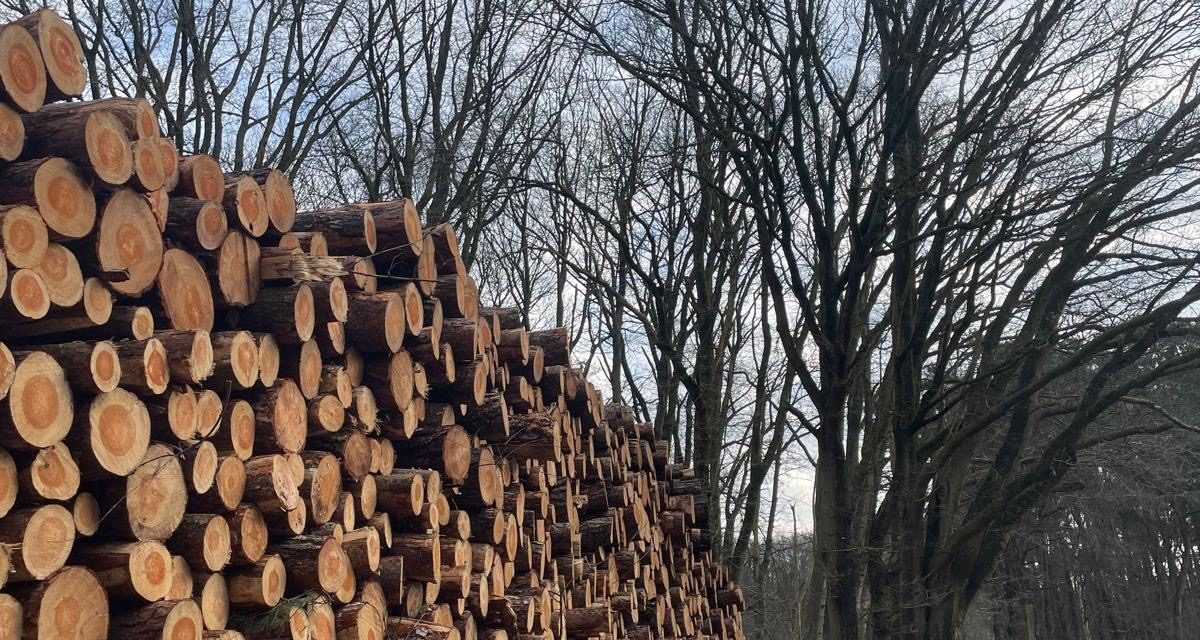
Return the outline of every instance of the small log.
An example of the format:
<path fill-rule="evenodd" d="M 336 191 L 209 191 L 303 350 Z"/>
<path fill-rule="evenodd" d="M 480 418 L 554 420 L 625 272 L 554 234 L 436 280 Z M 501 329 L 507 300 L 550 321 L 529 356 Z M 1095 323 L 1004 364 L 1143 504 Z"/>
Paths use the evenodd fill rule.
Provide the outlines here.
<path fill-rule="evenodd" d="M 232 538 L 229 522 L 221 515 L 201 514 L 186 514 L 181 525 L 166 544 L 172 553 L 182 556 L 192 566 L 214 572 L 221 571 L 232 559 Z"/>
<path fill-rule="evenodd" d="M 84 567 L 69 566 L 55 573 L 39 584 L 21 603 L 24 619 L 25 638 L 70 638 L 80 640 L 103 640 L 109 637 L 109 601 L 105 590 L 93 572 Z"/>
<path fill-rule="evenodd" d="M 12 510 L 0 522 L 0 543 L 12 547 L 12 567 L 8 582 L 22 582 L 45 579 L 64 566 L 71 552 L 76 536 L 73 517 L 70 511 L 60 505 L 49 504 L 44 506 Z"/>
<path fill-rule="evenodd" d="M 99 302 L 101 306 L 98 310 L 102 311 L 104 300 L 94 301 L 84 299 L 85 293 L 97 294 L 86 291 L 87 282 L 94 279 L 85 280 L 80 266 L 73 252 L 61 244 L 49 243 L 40 263 L 33 268 L 45 284 L 51 304 L 57 307 L 72 307 L 83 301 L 87 303 Z M 103 294 L 107 299 L 111 308 L 111 295 L 106 290 Z M 85 304 L 85 310 L 91 310 L 95 304 Z M 88 313 L 89 317 L 96 317 L 96 313 Z"/>
<path fill-rule="evenodd" d="M 6 400 L 7 410 L 0 409 L 0 446 L 18 450 L 48 447 L 63 440 L 70 428 L 74 414 L 73 401 L 63 369 L 50 355 L 40 352 L 32 352 L 19 360 L 13 372 Z"/>
<path fill-rule="evenodd" d="M 45 222 L 52 240 L 83 238 L 91 232 L 96 223 L 97 207 L 95 197 L 92 192 L 89 179 L 74 165 L 66 159 L 50 157 L 16 162 L 0 168 L 0 203 L 34 205 Z M 0 29 L 0 41 L 4 38 Z"/>
<path fill-rule="evenodd" d="M 170 216 L 167 218 L 164 235 L 173 241 L 193 251 L 213 251 L 218 249 L 229 232 L 228 221 L 220 202 L 183 197 L 170 198 L 169 205 Z"/>
<path fill-rule="evenodd" d="M 172 584 L 172 558 L 166 547 L 158 542 L 144 541 L 132 543 L 108 543 L 79 545 L 72 554 L 72 562 L 86 566 L 96 572 L 97 578 L 108 593 L 110 600 L 128 601 L 156 601 L 166 597 Z"/>
<path fill-rule="evenodd" d="M 210 201 L 220 201 L 224 198 L 225 190 L 225 178 L 218 163 L 209 155 L 197 155 L 180 157 L 178 162 L 179 172 L 178 184 L 172 195 Z"/>
<path fill-rule="evenodd" d="M 267 555 L 253 565 L 229 569 L 225 571 L 230 605 L 234 607 L 248 607 L 257 609 L 273 607 L 282 599 L 288 580 L 288 573 L 282 559 L 277 555 Z"/>
<path fill-rule="evenodd" d="M 113 614 L 112 631 L 115 637 L 132 640 L 158 640 L 162 638 L 181 639 L 200 639 L 203 633 L 203 620 L 199 605 L 192 599 L 156 601 L 132 611 Z"/>
<path fill-rule="evenodd" d="M 0 206 L 0 244 L 9 263 L 14 267 L 34 269 L 42 262 L 49 244 L 49 234 L 45 223 L 36 209 L 27 205 Z"/>
<path fill-rule="evenodd" d="M 246 175 L 238 176 L 225 176 L 223 194 L 221 200 L 231 225 L 235 223 L 252 237 L 259 238 L 268 230 L 270 223 L 266 202 L 262 189 L 254 179 Z"/>
<path fill-rule="evenodd" d="M 208 275 L 201 264 L 189 253 L 181 249 L 169 249 L 163 255 L 162 266 L 158 276 L 158 290 L 162 303 L 163 311 L 172 329 L 182 330 L 187 329 L 211 331 L 214 324 L 214 302 L 208 280 Z"/>

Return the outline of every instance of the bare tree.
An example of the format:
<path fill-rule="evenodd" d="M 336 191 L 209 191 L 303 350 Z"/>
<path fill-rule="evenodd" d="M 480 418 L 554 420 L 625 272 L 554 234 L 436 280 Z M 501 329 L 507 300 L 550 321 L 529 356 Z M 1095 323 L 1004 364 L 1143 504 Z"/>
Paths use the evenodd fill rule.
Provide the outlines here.
<path fill-rule="evenodd" d="M 817 447 L 814 562 L 804 617 L 808 637 L 953 637 L 1000 557 L 1012 528 L 1069 472 L 1092 424 L 1130 391 L 1195 365 L 1200 355 L 1191 350 L 1130 373 L 1173 328 L 1176 315 L 1200 298 L 1193 245 L 1183 230 L 1192 222 L 1200 145 L 1196 50 L 1199 14 L 1193 2 L 1144 3 L 1012 2 L 725 3 L 629 1 L 562 5 L 580 42 L 685 112 L 698 140 L 708 140 L 728 158 L 729 179 L 704 181 L 710 198 L 751 210 L 778 337 L 803 394 L 790 407 Z M 1070 372 L 1087 373 L 1076 396 L 1048 401 L 1044 387 Z M 1054 435 L 1033 448 L 1031 433 Z M 1070 340 L 1071 354 L 1052 362 Z"/>

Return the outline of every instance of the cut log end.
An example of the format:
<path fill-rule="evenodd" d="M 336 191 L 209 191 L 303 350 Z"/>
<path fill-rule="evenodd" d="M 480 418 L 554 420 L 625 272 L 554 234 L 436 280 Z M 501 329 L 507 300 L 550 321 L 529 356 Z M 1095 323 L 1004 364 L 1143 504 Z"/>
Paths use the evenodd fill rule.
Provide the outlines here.
<path fill-rule="evenodd" d="M 172 534 L 182 521 L 187 501 L 187 490 L 181 466 L 171 449 L 161 444 L 151 444 L 142 461 L 126 480 L 125 505 L 128 516 L 128 526 L 138 540 L 165 540 Z"/>
<path fill-rule="evenodd" d="M 31 29 L 39 47 L 49 81 L 48 95 L 58 98 L 76 97 L 82 95 L 88 79 L 85 65 L 83 48 L 73 28 L 64 21 L 52 10 L 44 9 L 36 12 L 27 18 L 36 21 L 36 27 Z"/>
<path fill-rule="evenodd" d="M 45 65 L 38 47 L 33 37 L 23 28 L 15 24 L 9 24 L 0 30 L 0 86 L 10 102 L 23 112 L 30 113 L 36 111 L 44 104 L 47 91 L 47 82 Z"/>
<path fill-rule="evenodd" d="M 123 389 L 115 389 L 95 397 L 88 409 L 89 439 L 92 454 L 103 469 L 115 475 L 129 475 L 142 461 L 150 444 L 150 414 L 138 397 Z"/>
<path fill-rule="evenodd" d="M 83 301 L 86 316 L 94 325 L 102 325 L 108 322 L 111 317 L 113 306 L 113 296 L 111 291 L 101 279 L 92 277 L 86 280 L 84 284 Z M 151 329 L 146 333 L 147 337 L 153 330 L 153 319 L 150 315 Z M 147 308 L 146 314 L 150 313 Z"/>
<path fill-rule="evenodd" d="M 35 633 L 27 637 L 50 638 L 71 638 L 75 640 L 103 640 L 109 636 L 109 606 L 107 593 L 93 572 L 83 567 L 71 566 L 63 569 L 46 580 L 35 592 L 34 597 L 25 603 L 27 618 L 31 618 Z"/>
<path fill-rule="evenodd" d="M 61 441 L 69 430 L 73 420 L 73 402 L 64 371 L 52 357 L 42 352 L 34 352 L 25 357 L 14 371 L 12 385 L 9 392 L 9 417 L 17 435 L 30 447 L 47 447 Z"/>
<path fill-rule="evenodd" d="M 96 221 L 97 205 L 88 180 L 79 169 L 63 158 L 52 158 L 41 163 L 37 168 L 34 179 L 34 198 L 39 212 L 50 230 L 63 237 L 70 238 L 82 238 L 92 230 Z"/>
<path fill-rule="evenodd" d="M 145 197 L 130 189 L 121 189 L 114 193 L 105 206 L 101 218 L 96 251 L 100 266 L 105 272 L 125 273 L 126 279 L 110 283 L 117 292 L 131 296 L 140 296 L 153 285 L 161 267 L 163 258 L 163 245 L 161 231 Z"/>
<path fill-rule="evenodd" d="M 93 536 L 99 529 L 102 517 L 99 504 L 95 497 L 90 493 L 83 492 L 76 496 L 72 506 L 72 514 L 77 533 L 84 536 Z"/>
<path fill-rule="evenodd" d="M 180 180 L 177 190 L 179 195 L 210 201 L 222 201 L 225 191 L 225 179 L 219 164 L 209 155 L 196 155 L 180 158 L 179 162 Z"/>
<path fill-rule="evenodd" d="M 113 114 L 102 111 L 97 111 L 88 115 L 84 132 L 84 144 L 93 173 L 104 183 L 115 186 L 125 185 L 134 174 L 135 166 L 132 145 L 119 119 Z M 161 187 L 161 164 L 158 168 L 159 186 L 149 187 L 145 190 Z"/>
<path fill-rule="evenodd" d="M 260 249 L 258 243 L 251 238 L 241 233 L 230 231 L 225 237 L 218 252 L 217 263 L 217 280 L 220 291 L 225 302 L 233 306 L 244 306 L 252 304 L 257 297 L 258 290 L 261 285 L 259 274 Z"/>
<path fill-rule="evenodd" d="M 49 311 L 51 304 L 49 290 L 44 280 L 37 272 L 30 269 L 19 269 L 10 274 L 8 286 L 8 302 L 13 310 L 22 317 L 30 319 L 39 319 L 45 317 Z"/>
<path fill-rule="evenodd" d="M 42 278 L 46 285 L 51 303 L 59 307 L 67 307 L 74 306 L 84 298 L 86 285 L 80 265 L 73 252 L 58 243 L 49 243 L 41 261 L 34 269 Z M 89 309 L 85 301 L 85 311 Z M 102 319 L 107 322 L 107 316 Z"/>
<path fill-rule="evenodd" d="M 132 143 L 133 183 L 137 185 L 141 191 L 154 192 L 163 188 L 167 178 L 158 138 L 136 140 Z"/>
<path fill-rule="evenodd" d="M 16 205 L 0 213 L 2 220 L 0 224 L 0 242 L 3 246 L 5 256 L 10 264 L 15 267 L 32 269 L 40 266 L 49 245 L 49 236 L 47 228 L 40 214 L 32 207 L 25 205 Z"/>
<path fill-rule="evenodd" d="M 241 227 L 253 237 L 260 237 L 266 232 L 270 225 L 270 219 L 265 198 L 262 189 L 254 179 L 248 176 L 241 176 L 225 189 L 226 210 L 232 209 Z"/>
<path fill-rule="evenodd" d="M 35 509 L 24 521 L 24 535 L 19 539 L 20 547 L 14 561 L 18 576 L 25 576 L 37 580 L 43 580 L 64 566 L 72 550 L 76 534 L 72 513 L 61 505 L 51 504 Z"/>
<path fill-rule="evenodd" d="M 11 162 L 17 160 L 24 148 L 25 134 L 24 124 L 18 113 L 6 104 L 0 104 L 0 159 Z"/>
<path fill-rule="evenodd" d="M 214 304 L 206 273 L 198 261 L 187 252 L 180 249 L 169 249 L 163 255 L 161 271 L 158 275 L 158 289 L 162 299 L 164 312 L 174 329 L 191 329 L 208 331 L 212 330 L 214 321 Z"/>

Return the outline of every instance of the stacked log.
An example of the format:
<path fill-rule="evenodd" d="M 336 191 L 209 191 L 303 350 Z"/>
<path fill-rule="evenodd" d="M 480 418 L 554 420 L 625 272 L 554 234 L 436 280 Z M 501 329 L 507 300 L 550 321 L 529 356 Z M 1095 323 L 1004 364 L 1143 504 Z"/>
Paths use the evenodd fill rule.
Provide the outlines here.
<path fill-rule="evenodd" d="M 567 329 L 528 331 L 518 310 L 483 307 L 448 224 L 425 227 L 409 199 L 299 212 L 286 175 L 271 169 L 226 175 L 213 157 L 179 154 L 161 134 L 152 104 L 122 97 L 77 102 L 87 75 L 76 33 L 54 13 L 44 9 L 0 28 L 0 268 L 0 558 L 0 638 L 522 638 L 741 638 L 742 594 L 712 553 L 702 484 L 686 469 L 668 462 L 668 447 L 627 408 L 606 403 L 583 371 L 572 366 Z"/>

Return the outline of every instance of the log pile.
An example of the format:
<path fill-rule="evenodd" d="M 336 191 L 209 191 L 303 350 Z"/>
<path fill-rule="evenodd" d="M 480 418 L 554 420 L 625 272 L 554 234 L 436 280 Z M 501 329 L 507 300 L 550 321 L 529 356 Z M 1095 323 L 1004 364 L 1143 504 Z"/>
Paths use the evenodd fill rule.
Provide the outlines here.
<path fill-rule="evenodd" d="M 147 101 L 121 98 L 79 101 L 87 75 L 76 33 L 54 13 L 45 9 L 0 28 L 0 414 L 0 638 L 121 638 L 294 640 L 652 638 L 740 638 L 742 595 L 710 550 L 702 486 L 688 470 L 669 463 L 667 446 L 627 408 L 606 403 L 571 361 L 566 329 L 527 331 L 518 311 L 483 307 L 449 225 L 424 227 L 412 202 L 405 200 L 299 212 L 287 177 L 273 169 L 228 175 L 207 155 L 179 156 Z"/>

